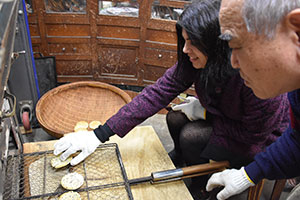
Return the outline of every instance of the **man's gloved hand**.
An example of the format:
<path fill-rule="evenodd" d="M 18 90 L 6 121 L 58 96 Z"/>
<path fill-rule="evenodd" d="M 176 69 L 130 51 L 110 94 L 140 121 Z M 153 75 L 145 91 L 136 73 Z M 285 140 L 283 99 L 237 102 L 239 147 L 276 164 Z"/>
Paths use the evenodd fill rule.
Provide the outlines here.
<path fill-rule="evenodd" d="M 80 150 L 82 151 L 79 155 L 72 159 L 70 164 L 72 165 L 76 165 L 82 161 L 88 156 L 95 151 L 97 147 L 101 144 L 101 141 L 98 139 L 93 131 L 78 131 L 80 132 L 76 132 L 70 133 L 59 139 L 59 141 L 54 144 L 54 155 L 58 155 L 61 153 L 60 159 L 63 161 L 67 158 L 72 154 Z"/>
<path fill-rule="evenodd" d="M 224 200 L 234 195 L 238 194 L 242 192 L 251 186 L 255 185 L 248 176 L 243 166 L 240 170 L 234 169 L 228 169 L 218 173 L 213 174 L 209 180 L 206 186 L 206 191 L 210 191 L 216 187 L 220 186 L 224 186 L 224 189 L 220 191 L 217 195 L 217 199 L 220 200 Z"/>
<path fill-rule="evenodd" d="M 176 105 L 171 108 L 175 111 L 182 111 L 187 117 L 190 121 L 198 120 L 199 119 L 206 119 L 206 110 L 201 104 L 199 100 L 195 97 L 194 97 L 188 96 L 190 97 L 187 97 L 184 103 L 177 105 Z"/>

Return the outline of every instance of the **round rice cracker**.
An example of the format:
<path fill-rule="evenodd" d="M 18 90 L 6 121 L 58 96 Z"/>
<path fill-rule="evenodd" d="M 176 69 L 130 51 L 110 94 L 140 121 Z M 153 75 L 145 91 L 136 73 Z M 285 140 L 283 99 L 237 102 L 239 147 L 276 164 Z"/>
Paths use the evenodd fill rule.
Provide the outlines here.
<path fill-rule="evenodd" d="M 51 166 L 57 169 L 60 168 L 67 166 L 71 161 L 73 157 L 72 156 L 68 157 L 65 161 L 63 161 L 60 159 L 60 155 L 53 157 L 50 162 L 51 162 Z"/>
<path fill-rule="evenodd" d="M 68 190 L 75 190 L 79 188 L 83 185 L 84 181 L 84 179 L 82 175 L 76 172 L 71 172 L 73 173 L 69 173 L 62 177 L 64 178 L 61 179 L 61 183 L 62 187 Z"/>
<path fill-rule="evenodd" d="M 88 131 L 88 129 L 86 128 L 79 127 L 75 127 L 74 130 L 74 132 L 84 131 Z"/>
<path fill-rule="evenodd" d="M 91 121 L 89 124 L 90 129 L 94 130 L 94 129 L 98 128 L 99 125 L 101 125 L 103 124 L 99 121 L 98 121 L 94 120 L 96 121 Z"/>
<path fill-rule="evenodd" d="M 59 200 L 81 200 L 80 194 L 78 192 L 70 191 L 69 192 L 63 193 L 59 198 Z"/>
<path fill-rule="evenodd" d="M 77 122 L 74 128 L 74 130 L 82 128 L 83 129 L 88 129 L 89 125 L 89 123 L 85 121 L 81 121 Z"/>

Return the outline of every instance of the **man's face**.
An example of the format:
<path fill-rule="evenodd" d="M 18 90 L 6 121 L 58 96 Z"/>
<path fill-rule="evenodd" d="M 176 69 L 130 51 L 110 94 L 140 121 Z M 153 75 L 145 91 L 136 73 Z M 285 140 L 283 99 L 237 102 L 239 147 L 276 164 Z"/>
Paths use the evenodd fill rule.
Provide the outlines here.
<path fill-rule="evenodd" d="M 271 40 L 261 35 L 257 35 L 247 32 L 246 26 L 242 18 L 242 10 L 243 0 L 222 0 L 220 16 L 221 33 L 233 38 L 229 42 L 229 46 L 233 49 L 232 53 L 231 62 L 233 67 L 240 69 L 240 75 L 245 80 L 245 84 L 252 89 L 256 96 L 264 99 L 276 96 L 283 93 L 299 88 L 300 88 L 300 70 L 299 55 L 297 54 L 299 51 L 299 46 L 297 46 L 297 34 L 295 33 L 285 26 L 285 21 L 278 25 L 275 37 Z"/>

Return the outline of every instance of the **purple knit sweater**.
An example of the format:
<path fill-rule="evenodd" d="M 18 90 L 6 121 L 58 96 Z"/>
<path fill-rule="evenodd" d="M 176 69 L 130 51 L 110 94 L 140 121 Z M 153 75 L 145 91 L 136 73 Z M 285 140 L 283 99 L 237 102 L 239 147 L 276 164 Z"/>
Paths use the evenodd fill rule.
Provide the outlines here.
<path fill-rule="evenodd" d="M 232 152 L 242 154 L 249 158 L 253 158 L 255 154 L 263 150 L 275 140 L 288 126 L 288 101 L 286 95 L 282 95 L 272 99 L 266 100 L 258 99 L 253 93 L 244 83 L 238 73 L 232 77 L 222 89 L 214 88 L 221 94 L 219 100 L 207 98 L 205 98 L 204 89 L 198 80 L 199 72 L 195 69 L 186 69 L 178 76 L 173 75 L 177 66 L 176 63 L 172 68 L 168 69 L 164 75 L 154 84 L 147 87 L 129 103 L 121 108 L 118 112 L 106 122 L 113 132 L 122 137 L 126 135 L 133 128 L 168 105 L 176 96 L 187 89 L 194 83 L 196 92 L 201 103 L 213 117 L 213 131 L 210 140 L 211 144 L 225 148 Z"/>

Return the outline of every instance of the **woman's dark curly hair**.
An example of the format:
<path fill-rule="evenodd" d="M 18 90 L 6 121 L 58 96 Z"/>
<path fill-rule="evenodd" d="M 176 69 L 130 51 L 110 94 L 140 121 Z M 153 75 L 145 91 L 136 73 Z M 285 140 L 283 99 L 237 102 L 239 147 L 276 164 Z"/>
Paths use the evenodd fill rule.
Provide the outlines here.
<path fill-rule="evenodd" d="M 231 50 L 226 41 L 219 39 L 220 31 L 219 18 L 220 0 L 197 0 L 192 3 L 184 10 L 176 24 L 176 28 L 178 41 L 177 47 L 178 55 L 178 66 L 176 74 L 180 76 L 180 71 L 185 67 L 193 67 L 193 66 L 189 59 L 188 55 L 183 52 L 185 41 L 182 35 L 182 29 L 186 30 L 189 40 L 190 38 L 192 44 L 200 50 L 207 58 L 207 62 L 204 68 L 198 70 L 199 75 L 198 77 L 206 89 L 214 86 L 214 83 L 222 84 L 231 76 L 236 73 L 236 70 L 232 68 L 230 62 Z"/>

